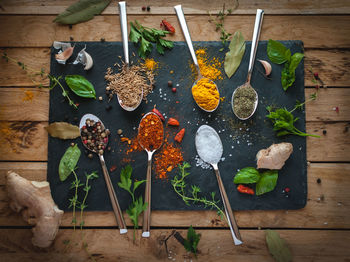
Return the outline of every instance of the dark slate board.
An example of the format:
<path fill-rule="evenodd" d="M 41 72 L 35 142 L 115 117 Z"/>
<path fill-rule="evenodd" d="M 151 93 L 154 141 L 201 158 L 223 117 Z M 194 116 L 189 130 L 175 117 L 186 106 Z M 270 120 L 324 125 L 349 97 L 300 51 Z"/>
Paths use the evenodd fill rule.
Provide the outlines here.
<path fill-rule="evenodd" d="M 280 82 L 280 75 L 283 66 L 272 64 L 272 80 L 267 80 L 258 72 L 263 70 L 261 65 L 256 61 L 251 83 L 258 93 L 260 100 L 257 111 L 250 121 L 241 122 L 233 114 L 230 104 L 230 99 L 234 89 L 245 82 L 246 78 L 251 43 L 247 42 L 246 51 L 241 65 L 232 78 L 217 81 L 221 96 L 226 97 L 214 114 L 210 114 L 200 111 L 194 102 L 191 93 L 192 80 L 190 66 L 191 58 L 185 42 L 176 42 L 173 50 L 160 57 L 154 49 L 151 57 L 160 62 L 160 68 L 156 77 L 156 85 L 154 93 L 150 94 L 148 105 L 144 102 L 135 112 L 126 112 L 120 108 L 115 97 L 111 102 L 113 108 L 108 112 L 104 109 L 107 104 L 104 75 L 107 68 L 119 60 L 118 56 L 122 56 L 123 51 L 121 42 L 76 42 L 74 54 L 68 62 L 72 62 L 79 50 L 86 45 L 94 60 L 94 67 L 86 73 L 81 65 L 59 65 L 54 58 L 54 54 L 57 50 L 51 49 L 51 73 L 55 75 L 82 74 L 95 85 L 97 96 L 103 96 L 105 101 L 83 99 L 72 94 L 72 98 L 79 103 L 79 110 L 72 109 L 63 98 L 59 86 L 52 90 L 50 96 L 50 122 L 66 121 L 65 116 L 69 116 L 68 121 L 78 125 L 74 118 L 78 119 L 86 113 L 92 113 L 98 116 L 111 131 L 110 145 L 115 152 L 104 153 L 107 166 L 117 165 L 117 169 L 110 174 L 114 186 L 122 209 L 125 210 L 131 201 L 128 193 L 117 186 L 121 167 L 120 160 L 125 156 L 122 152 L 126 147 L 117 140 L 116 129 L 123 128 L 125 136 L 132 137 L 137 134 L 137 127 L 143 113 L 150 111 L 155 103 L 159 110 L 179 119 L 182 127 L 186 127 L 186 134 L 182 143 L 185 160 L 191 163 L 191 174 L 188 178 L 188 185 L 195 184 L 200 186 L 204 194 L 208 195 L 212 191 L 216 192 L 217 199 L 220 195 L 213 170 L 196 166 L 194 136 L 196 131 L 201 124 L 209 124 L 218 131 L 224 146 L 223 160 L 219 164 L 222 178 L 233 210 L 254 210 L 295 209 L 303 208 L 306 204 L 307 188 L 306 138 L 291 136 L 277 138 L 273 132 L 271 123 L 265 119 L 266 112 L 265 107 L 271 104 L 292 109 L 296 99 L 304 101 L 304 64 L 299 65 L 296 71 L 296 82 L 287 92 L 283 91 Z M 256 165 L 255 156 L 258 150 L 283 141 L 291 142 L 295 150 L 279 174 L 278 182 L 274 191 L 261 196 L 252 196 L 238 193 L 233 182 L 234 175 L 240 168 Z M 53 198 L 61 209 L 68 210 L 68 200 L 73 194 L 69 188 L 74 176 L 69 177 L 65 182 L 60 182 L 58 176 L 58 167 L 60 159 L 71 142 L 49 137 L 48 170 L 48 179 L 51 187 Z M 84 172 L 97 170 L 101 176 L 93 182 L 93 188 L 88 197 L 88 210 L 112 210 L 102 172 L 97 156 L 91 161 L 83 152 L 79 162 L 78 174 L 84 182 Z M 169 182 L 152 178 L 152 201 L 151 205 L 153 210 L 200 210 L 205 208 L 197 205 L 188 206 L 173 192 L 170 180 L 176 173 L 176 168 L 169 176 Z M 133 178 L 145 179 L 147 164 L 147 154 L 143 152 L 132 153 Z M 225 52 L 217 52 L 221 47 L 221 42 L 194 42 L 195 47 L 206 47 L 210 58 L 214 56 L 223 61 Z M 303 43 L 299 41 L 282 41 L 293 52 L 303 52 Z M 268 60 L 266 52 L 267 41 L 260 41 L 256 58 Z M 305 131 L 305 112 L 294 113 L 300 119 L 296 125 L 300 130 Z M 176 95 L 167 86 L 168 79 L 179 85 Z M 282 192 L 285 187 L 289 187 L 291 191 L 288 197 Z M 137 51 L 134 45 L 130 45 L 130 54 Z M 137 193 L 143 195 L 144 186 L 138 189 Z M 76 139 L 80 149 L 84 150 L 80 140 Z M 179 129 L 173 128 L 173 134 Z M 137 56 L 132 58 L 137 62 Z M 174 73 L 170 74 L 171 69 Z"/>

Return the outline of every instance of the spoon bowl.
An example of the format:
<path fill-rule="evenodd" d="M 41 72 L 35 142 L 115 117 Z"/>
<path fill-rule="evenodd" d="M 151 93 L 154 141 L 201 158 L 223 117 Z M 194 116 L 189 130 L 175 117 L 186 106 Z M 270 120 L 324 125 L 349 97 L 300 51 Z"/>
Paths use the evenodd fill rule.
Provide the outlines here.
<path fill-rule="evenodd" d="M 232 109 L 237 118 L 239 118 L 241 120 L 246 120 L 250 118 L 255 112 L 257 108 L 258 102 L 258 94 L 255 89 L 253 89 L 255 93 L 255 97 L 256 97 L 254 104 L 254 108 L 251 114 L 247 117 L 241 117 L 235 112 L 234 107 L 234 99 L 235 93 L 236 93 L 238 89 L 243 88 L 247 88 L 245 87 L 250 86 L 250 84 L 245 83 L 244 85 L 237 87 L 234 91 L 232 95 L 231 101 Z"/>
<path fill-rule="evenodd" d="M 106 129 L 102 121 L 96 116 L 92 114 L 85 114 L 81 119 L 79 125 L 80 132 L 83 146 L 86 148 L 90 151 L 95 153 L 98 154 L 102 168 L 109 195 L 114 213 L 117 221 L 120 232 L 120 234 L 124 234 L 127 233 L 127 229 L 119 204 L 118 200 L 111 181 L 105 161 L 103 156 L 103 152 L 101 155 L 97 150 L 92 149 L 85 144 L 83 140 L 82 135 L 84 129 L 84 125 L 86 128 L 86 124 L 87 120 L 93 121 L 95 123 L 100 123 L 102 130 Z M 108 143 L 108 134 L 107 136 L 107 140 L 104 144 L 105 147 Z"/>
<path fill-rule="evenodd" d="M 191 90 L 193 90 L 193 88 L 197 83 L 199 80 L 203 79 L 207 79 L 214 84 L 219 95 L 220 98 L 220 94 L 217 86 L 215 82 L 207 78 L 202 77 L 199 72 L 198 74 L 199 78 L 193 83 Z M 206 112 L 211 113 L 209 112 L 214 112 L 218 107 L 220 103 L 220 99 L 219 97 L 218 102 L 215 108 L 211 110 L 208 110 L 202 107 L 197 103 L 196 99 L 194 99 L 195 102 L 199 108 Z"/>

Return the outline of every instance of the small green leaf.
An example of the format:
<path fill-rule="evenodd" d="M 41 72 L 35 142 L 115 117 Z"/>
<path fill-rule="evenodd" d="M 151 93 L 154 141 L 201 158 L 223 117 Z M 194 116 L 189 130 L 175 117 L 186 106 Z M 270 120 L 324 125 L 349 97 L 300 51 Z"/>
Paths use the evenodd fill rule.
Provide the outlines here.
<path fill-rule="evenodd" d="M 130 165 L 128 165 L 122 169 L 120 174 L 120 178 L 121 182 L 118 183 L 118 186 L 126 190 L 127 191 L 131 194 L 132 194 L 131 189 L 132 182 L 131 178 L 132 168 Z"/>
<path fill-rule="evenodd" d="M 81 97 L 90 98 L 96 98 L 96 93 L 93 85 L 84 77 L 80 75 L 68 75 L 64 78 L 69 88 L 77 95 Z"/>
<path fill-rule="evenodd" d="M 274 258 L 277 262 L 291 262 L 293 259 L 291 252 L 285 240 L 280 237 L 279 233 L 273 230 L 265 230 L 266 240 L 266 241 L 269 251 Z"/>
<path fill-rule="evenodd" d="M 242 169 L 235 175 L 234 179 L 234 183 L 237 184 L 249 184 L 258 182 L 259 178 L 260 180 L 260 175 L 258 170 L 253 167 L 247 167 Z"/>
<path fill-rule="evenodd" d="M 200 234 L 196 234 L 195 230 L 193 229 L 192 225 L 191 225 L 188 230 L 187 235 L 187 239 L 184 239 L 184 246 L 186 250 L 195 254 L 196 256 L 197 252 L 197 247 L 200 240 L 201 235 Z"/>
<path fill-rule="evenodd" d="M 132 22 L 130 22 L 130 32 L 129 37 L 130 41 L 134 43 L 138 43 L 139 39 L 142 37 L 141 33 L 137 30 Z"/>
<path fill-rule="evenodd" d="M 288 59 L 287 48 L 281 43 L 280 42 L 269 39 L 267 47 L 267 53 L 269 58 L 272 62 L 277 64 L 281 64 L 287 61 Z"/>
<path fill-rule="evenodd" d="M 230 51 L 226 53 L 224 65 L 225 72 L 228 77 L 231 78 L 232 76 L 236 71 L 241 63 L 245 50 L 246 44 L 242 34 L 240 31 L 237 31 L 233 36 L 229 46 Z"/>
<path fill-rule="evenodd" d="M 139 186 L 147 181 L 148 180 L 143 180 L 139 181 L 135 181 L 134 184 L 133 188 L 133 192 L 135 192 L 135 191 Z"/>
<path fill-rule="evenodd" d="M 61 181 L 65 181 L 75 168 L 78 161 L 80 157 L 81 153 L 80 149 L 78 147 L 76 143 L 74 146 L 69 146 L 65 153 L 62 157 L 59 164 L 59 176 Z"/>
<path fill-rule="evenodd" d="M 276 170 L 270 170 L 268 171 L 262 172 L 260 180 L 257 182 L 256 187 L 256 195 L 261 195 L 268 192 L 272 191 L 275 187 L 277 183 L 278 175 L 278 171 Z"/>
<path fill-rule="evenodd" d="M 173 42 L 171 41 L 159 38 L 159 40 L 158 38 L 160 44 L 164 47 L 169 49 L 173 48 Z"/>

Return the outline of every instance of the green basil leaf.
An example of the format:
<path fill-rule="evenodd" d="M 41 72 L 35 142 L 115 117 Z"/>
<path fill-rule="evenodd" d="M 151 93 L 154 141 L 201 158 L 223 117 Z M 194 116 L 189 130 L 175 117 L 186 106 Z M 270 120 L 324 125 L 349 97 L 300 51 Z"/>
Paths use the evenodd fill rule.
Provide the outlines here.
<path fill-rule="evenodd" d="M 253 167 L 247 167 L 242 169 L 235 175 L 234 179 L 234 183 L 237 184 L 248 184 L 255 183 L 259 181 L 260 177 L 259 171 Z"/>
<path fill-rule="evenodd" d="M 291 55 L 291 61 L 290 59 L 291 63 L 290 61 L 289 71 L 291 72 L 293 71 L 294 73 L 296 69 L 299 64 L 303 58 L 305 56 L 301 53 L 294 53 L 292 57 Z"/>
<path fill-rule="evenodd" d="M 292 255 L 285 240 L 280 237 L 279 233 L 273 230 L 265 230 L 266 240 L 266 241 L 269 251 L 274 258 L 277 262 L 291 262 L 293 259 Z"/>
<path fill-rule="evenodd" d="M 256 195 L 261 195 L 268 192 L 272 191 L 275 187 L 277 183 L 278 175 L 278 171 L 276 170 L 271 170 L 261 173 L 261 175 L 260 180 L 257 182 L 256 187 Z"/>
<path fill-rule="evenodd" d="M 70 6 L 63 12 L 56 17 L 53 21 L 58 23 L 71 25 L 90 20 L 96 15 L 100 14 L 107 7 L 111 1 L 112 0 L 81 0 L 75 3 L 74 3 Z"/>
<path fill-rule="evenodd" d="M 281 83 L 284 90 L 285 91 L 294 83 L 295 79 L 295 71 L 290 71 L 290 65 L 287 63 L 286 63 L 282 71 L 281 76 Z"/>
<path fill-rule="evenodd" d="M 69 88 L 77 95 L 81 97 L 89 98 L 93 98 L 96 99 L 96 93 L 93 85 L 84 77 L 80 75 L 68 75 L 64 78 Z"/>
<path fill-rule="evenodd" d="M 230 51 L 226 53 L 224 64 L 224 68 L 226 74 L 230 79 L 232 76 L 236 71 L 241 63 L 245 50 L 246 44 L 242 34 L 240 31 L 237 31 L 233 36 L 229 46 Z"/>
<path fill-rule="evenodd" d="M 78 147 L 76 143 L 74 146 L 70 146 L 62 157 L 59 164 L 59 177 L 61 181 L 65 181 L 75 168 L 78 161 L 80 157 L 81 153 L 80 149 Z"/>
<path fill-rule="evenodd" d="M 267 47 L 267 53 L 269 58 L 272 62 L 277 64 L 281 64 L 287 61 L 288 61 L 288 56 L 286 56 L 287 48 L 281 43 L 280 42 L 269 39 Z"/>

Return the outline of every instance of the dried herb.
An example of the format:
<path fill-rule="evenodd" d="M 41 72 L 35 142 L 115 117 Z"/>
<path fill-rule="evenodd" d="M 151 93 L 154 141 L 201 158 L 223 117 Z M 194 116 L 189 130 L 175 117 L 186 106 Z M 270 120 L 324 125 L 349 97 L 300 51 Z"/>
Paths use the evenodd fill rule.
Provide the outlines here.
<path fill-rule="evenodd" d="M 88 98 L 92 98 L 96 99 L 96 93 L 93 85 L 84 77 L 80 75 L 67 75 L 66 77 L 65 75 L 65 80 L 69 88 L 77 95 L 81 97 Z"/>
<path fill-rule="evenodd" d="M 190 173 L 186 170 L 191 167 L 189 163 L 185 162 L 177 167 L 179 167 L 179 175 L 176 175 L 171 181 L 174 190 L 182 199 L 186 205 L 190 205 L 190 202 L 198 204 L 202 204 L 206 207 L 208 207 L 211 209 L 216 209 L 219 216 L 226 219 L 225 215 L 221 208 L 217 205 L 219 201 L 215 199 L 215 192 L 211 192 L 211 198 L 209 199 L 203 196 L 199 196 L 201 189 L 195 185 L 191 185 L 191 190 L 187 192 L 187 184 L 185 179 Z"/>
<path fill-rule="evenodd" d="M 87 21 L 93 19 L 94 16 L 99 14 L 108 6 L 111 1 L 112 0 L 79 0 L 78 2 L 74 3 L 70 6 L 63 12 L 56 17 L 53 21 L 58 23 L 71 25 Z"/>
<path fill-rule="evenodd" d="M 238 87 L 234 94 L 233 99 L 233 109 L 236 115 L 241 118 L 245 118 L 250 116 L 254 110 L 255 106 L 256 98 L 256 94 L 254 89 L 249 85 L 246 86 Z"/>
<path fill-rule="evenodd" d="M 231 78 L 238 68 L 242 60 L 245 50 L 246 44 L 242 34 L 240 31 L 237 31 L 233 36 L 230 43 L 229 47 L 230 51 L 226 53 L 224 65 L 225 72 L 228 77 Z"/>
<path fill-rule="evenodd" d="M 273 230 L 265 230 L 266 240 L 266 241 L 269 251 L 273 257 L 277 262 L 288 262 L 292 261 L 293 258 L 291 253 L 285 240 L 280 237 L 279 233 Z"/>
<path fill-rule="evenodd" d="M 197 256 L 197 247 L 201 237 L 201 234 L 197 234 L 191 225 L 188 230 L 187 234 L 187 238 L 185 240 L 184 238 L 184 243 L 183 243 L 186 250 L 192 253 L 196 256 Z"/>
<path fill-rule="evenodd" d="M 51 123 L 49 126 L 45 127 L 50 136 L 62 139 L 74 139 L 80 136 L 80 132 L 79 127 L 65 122 L 53 122 L 55 123 Z"/>

